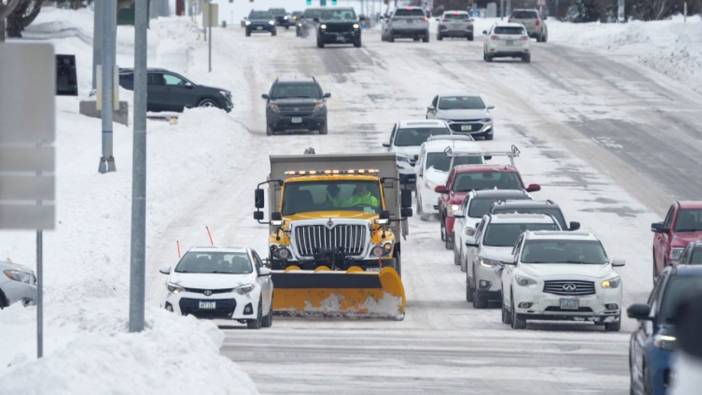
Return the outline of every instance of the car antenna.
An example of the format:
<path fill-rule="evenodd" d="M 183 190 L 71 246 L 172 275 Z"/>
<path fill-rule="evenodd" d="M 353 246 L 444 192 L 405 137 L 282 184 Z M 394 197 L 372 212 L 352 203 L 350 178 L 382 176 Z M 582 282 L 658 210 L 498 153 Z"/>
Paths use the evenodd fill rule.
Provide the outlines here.
<path fill-rule="evenodd" d="M 214 247 L 214 244 L 212 234 L 209 228 L 209 226 L 205 226 L 209 239 L 211 246 Z"/>

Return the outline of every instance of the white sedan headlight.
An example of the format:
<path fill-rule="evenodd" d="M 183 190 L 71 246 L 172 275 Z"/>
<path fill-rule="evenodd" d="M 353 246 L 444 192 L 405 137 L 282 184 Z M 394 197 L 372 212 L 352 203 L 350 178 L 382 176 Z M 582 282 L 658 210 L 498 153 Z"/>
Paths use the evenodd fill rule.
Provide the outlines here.
<path fill-rule="evenodd" d="M 181 292 L 184 291 L 184 288 L 178 284 L 169 282 L 167 282 L 166 285 L 167 288 L 170 293 L 172 293 L 176 294 Z"/>
<path fill-rule="evenodd" d="M 250 293 L 250 292 L 254 290 L 255 286 L 255 284 L 247 284 L 236 287 L 234 290 L 237 293 L 241 295 L 245 295 Z"/>

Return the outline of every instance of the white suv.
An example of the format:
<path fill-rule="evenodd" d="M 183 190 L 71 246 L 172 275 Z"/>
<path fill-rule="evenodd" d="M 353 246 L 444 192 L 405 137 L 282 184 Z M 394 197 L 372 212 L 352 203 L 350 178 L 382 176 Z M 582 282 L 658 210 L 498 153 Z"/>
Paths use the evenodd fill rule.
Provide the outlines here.
<path fill-rule="evenodd" d="M 469 135 L 473 137 L 482 137 L 487 140 L 492 140 L 494 135 L 494 127 L 491 112 L 495 107 L 491 105 L 487 105 L 480 95 L 452 94 L 446 95 L 437 95 L 433 98 L 430 106 L 428 106 L 425 116 L 428 119 L 441 119 L 446 120 L 454 133 L 459 134 Z"/>
<path fill-rule="evenodd" d="M 382 143 L 389 151 L 396 154 L 397 166 L 400 176 L 400 182 L 403 187 L 414 189 L 416 180 L 415 165 L 419 155 L 422 144 L 431 136 L 448 135 L 453 133 L 446 122 L 441 120 L 419 120 L 415 121 L 401 121 L 396 123 L 393 127 L 388 143 Z"/>
<path fill-rule="evenodd" d="M 454 166 L 466 164 L 483 164 L 482 148 L 470 136 L 448 135 L 446 136 L 431 136 L 420 148 L 419 156 L 415 166 L 416 176 L 416 188 L 417 212 L 420 217 L 426 219 L 428 215 L 438 214 L 437 208 L 439 196 L 435 191 L 436 186 L 445 184 L 449 173 Z"/>
<path fill-rule="evenodd" d="M 392 42 L 397 38 L 410 38 L 416 41 L 422 40 L 424 42 L 429 42 L 430 37 L 429 30 L 429 22 L 425 12 L 421 7 L 401 7 L 396 9 L 393 13 L 383 25 L 381 33 L 381 40 Z"/>
<path fill-rule="evenodd" d="M 502 285 L 500 276 L 502 268 L 502 262 L 510 259 L 511 254 L 518 237 L 526 231 L 549 230 L 561 230 L 559 223 L 554 217 L 546 214 L 488 214 L 483 217 L 473 236 L 465 238 L 466 253 L 466 300 L 473 303 L 474 308 L 486 308 L 490 300 L 501 300 Z"/>
<path fill-rule="evenodd" d="M 521 58 L 523 62 L 529 63 L 531 59 L 529 44 L 529 37 L 526 29 L 522 24 L 516 23 L 497 23 L 491 27 L 490 31 L 482 31 L 485 36 L 483 52 L 485 61 L 490 62 L 495 58 L 502 57 Z"/>
<path fill-rule="evenodd" d="M 503 262 L 504 268 L 501 275 L 502 287 L 502 321 L 517 329 L 524 329 L 528 320 L 556 320 L 587 321 L 604 326 L 606 331 L 618 331 L 621 326 L 622 284 L 621 276 L 613 269 L 624 265 L 624 261 L 609 259 L 601 242 L 592 233 L 561 231 L 535 231 L 522 234 L 515 245 L 511 259 Z"/>

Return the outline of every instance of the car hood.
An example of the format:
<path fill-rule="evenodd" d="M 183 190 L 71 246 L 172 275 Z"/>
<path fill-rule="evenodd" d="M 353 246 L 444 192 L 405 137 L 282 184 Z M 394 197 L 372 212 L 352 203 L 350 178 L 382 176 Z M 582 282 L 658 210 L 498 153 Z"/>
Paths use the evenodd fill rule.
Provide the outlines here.
<path fill-rule="evenodd" d="M 490 113 L 485 109 L 479 109 L 471 110 L 465 109 L 447 110 L 443 110 L 439 109 L 436 114 L 436 118 L 447 120 L 477 119 L 486 118 L 490 118 Z"/>
<path fill-rule="evenodd" d="M 407 156 L 414 159 L 415 157 L 419 155 L 420 151 L 420 146 L 404 146 L 400 147 L 396 146 L 393 146 L 393 152 L 401 156 Z"/>
<path fill-rule="evenodd" d="M 684 247 L 691 242 L 702 239 L 702 231 L 697 231 L 693 232 L 680 232 L 674 233 L 674 235 L 671 243 L 672 247 Z"/>
<path fill-rule="evenodd" d="M 217 93 L 221 91 L 230 92 L 227 90 L 222 88 L 216 87 L 207 86 L 203 85 L 199 85 L 197 86 L 199 89 L 210 90 Z"/>
<path fill-rule="evenodd" d="M 501 262 L 508 261 L 512 262 L 512 254 L 511 254 L 513 247 L 504 247 L 486 246 L 484 245 L 480 247 L 479 255 L 481 258 L 485 258 Z"/>
<path fill-rule="evenodd" d="M 210 289 L 219 289 L 234 288 L 240 285 L 249 284 L 255 282 L 255 273 L 245 274 L 223 274 L 201 273 L 182 273 L 172 272 L 169 278 L 169 282 L 187 288 Z"/>
<path fill-rule="evenodd" d="M 520 263 L 519 267 L 525 274 L 546 279 L 567 279 L 570 277 L 580 277 L 603 278 L 613 272 L 611 265 L 607 264 L 603 265 L 591 264 L 560 264 L 556 263 L 542 264 L 530 264 Z"/>

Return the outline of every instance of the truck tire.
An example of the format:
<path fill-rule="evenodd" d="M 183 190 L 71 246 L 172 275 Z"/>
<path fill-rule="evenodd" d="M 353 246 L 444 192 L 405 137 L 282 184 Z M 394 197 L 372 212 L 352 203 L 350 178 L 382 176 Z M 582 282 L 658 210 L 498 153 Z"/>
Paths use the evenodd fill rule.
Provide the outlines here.
<path fill-rule="evenodd" d="M 362 47 L 362 43 L 361 38 L 360 36 L 358 39 L 354 41 L 353 46 L 354 44 L 354 47 L 358 48 Z"/>
<path fill-rule="evenodd" d="M 246 30 L 246 34 L 245 32 L 246 37 L 250 37 L 251 36 L 251 32 L 248 30 Z"/>
<path fill-rule="evenodd" d="M 474 37 L 472 33 L 468 35 L 467 38 L 468 41 L 474 41 Z"/>
<path fill-rule="evenodd" d="M 320 48 L 324 48 L 325 45 L 323 41 L 318 37 L 317 40 L 317 47 Z"/>
<path fill-rule="evenodd" d="M 399 245 L 396 248 L 395 256 L 394 257 L 395 261 L 394 266 L 395 270 L 401 278 L 401 251 Z"/>
<path fill-rule="evenodd" d="M 394 42 L 394 35 L 391 31 L 388 36 L 388 42 Z"/>
<path fill-rule="evenodd" d="M 526 63 L 530 63 L 531 61 L 531 59 L 530 54 L 529 54 L 522 56 L 522 61 Z"/>

